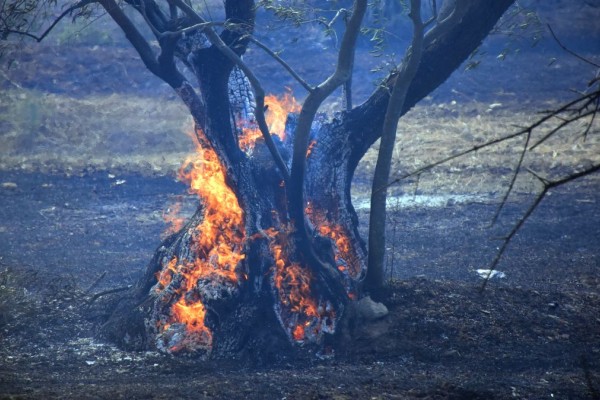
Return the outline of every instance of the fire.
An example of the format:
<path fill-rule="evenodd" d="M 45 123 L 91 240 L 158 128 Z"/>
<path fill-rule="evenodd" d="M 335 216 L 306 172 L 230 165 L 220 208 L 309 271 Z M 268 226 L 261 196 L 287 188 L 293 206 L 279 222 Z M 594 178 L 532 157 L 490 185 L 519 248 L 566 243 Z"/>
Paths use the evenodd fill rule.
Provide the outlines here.
<path fill-rule="evenodd" d="M 179 322 L 184 323 L 190 331 L 194 331 L 205 332 L 207 336 L 207 339 L 212 339 L 212 333 L 204 326 L 204 319 L 206 311 L 204 305 L 200 302 L 194 302 L 188 305 L 184 297 L 181 297 L 173 306 L 173 312 Z"/>
<path fill-rule="evenodd" d="M 280 315 L 285 329 L 295 341 L 300 342 L 310 339 L 318 338 L 323 332 L 332 332 L 335 319 L 335 314 L 328 302 L 324 303 L 315 299 L 311 289 L 313 281 L 313 277 L 309 269 L 295 262 L 289 262 L 282 246 L 279 242 L 282 238 L 285 242 L 287 234 L 271 228 L 267 232 L 271 239 L 270 247 L 275 261 L 274 270 L 274 280 L 281 306 L 282 306 L 287 316 Z"/>
<path fill-rule="evenodd" d="M 265 117 L 269 131 L 273 135 L 279 137 L 282 141 L 285 140 L 285 125 L 289 113 L 296 113 L 301 110 L 301 106 L 289 92 L 282 96 L 268 95 L 265 98 L 265 104 L 266 108 Z M 255 121 L 237 121 L 237 127 L 243 131 L 239 138 L 239 145 L 245 151 L 249 151 L 253 149 L 257 140 L 263 136 Z"/>
<path fill-rule="evenodd" d="M 312 140 L 309 145 L 307 150 L 306 157 L 307 158 L 309 158 L 312 152 L 314 147 L 317 143 L 317 141 L 316 140 Z"/>
<path fill-rule="evenodd" d="M 213 285 L 218 284 L 231 287 L 236 287 L 242 274 L 237 268 L 245 257 L 243 250 L 245 239 L 243 211 L 234 192 L 226 183 L 224 169 L 214 150 L 207 145 L 198 142 L 196 152 L 186 160 L 179 172 L 179 178 L 189 183 L 189 191 L 198 195 L 202 201 L 203 207 L 202 221 L 192 232 L 193 243 L 191 245 L 194 259 L 190 260 L 178 260 L 174 258 L 159 272 L 157 288 L 159 295 L 171 285 L 172 289 L 167 296 L 174 294 L 177 298 L 170 309 L 168 320 L 159 322 L 159 333 L 169 340 L 177 336 L 173 331 L 185 326 L 185 333 L 178 343 L 169 343 L 169 351 L 178 351 L 184 349 L 193 350 L 199 347 L 211 348 L 212 342 L 212 333 L 205 324 L 206 309 L 201 299 L 204 293 L 199 282 L 206 281 Z M 177 283 L 173 278 L 174 274 L 178 276 Z"/>
<path fill-rule="evenodd" d="M 266 118 L 269 130 L 279 137 L 281 140 L 285 140 L 285 126 L 288 114 L 300 112 L 301 107 L 289 91 L 282 96 L 278 97 L 273 95 L 267 95 L 265 98 L 265 104 L 268 108 L 266 114 Z"/>
<path fill-rule="evenodd" d="M 191 238 L 189 253 L 180 254 L 163 261 L 162 270 L 157 273 L 157 283 L 155 287 L 157 314 L 155 323 L 157 331 L 156 342 L 158 348 L 171 352 L 202 349 L 210 351 L 214 335 L 207 324 L 207 300 L 221 296 L 224 290 L 230 293 L 238 289 L 241 280 L 249 278 L 240 267 L 245 258 L 244 249 L 247 240 L 244 225 L 244 214 L 236 195 L 226 182 L 225 168 L 202 132 L 197 132 L 198 141 L 196 153 L 187 158 L 179 172 L 179 178 L 189 184 L 189 191 L 201 198 L 202 214 L 199 225 L 183 228 L 183 220 L 174 216 L 179 212 L 176 207 L 168 214 L 174 230 L 187 229 L 184 233 Z M 292 340 L 301 343 L 308 341 L 317 342 L 324 332 L 333 332 L 336 320 L 334 307 L 315 293 L 313 273 L 309 268 L 290 259 L 293 250 L 284 246 L 289 245 L 288 232 L 285 227 L 280 232 L 272 228 L 267 230 L 269 245 L 274 261 L 272 272 L 273 291 L 278 299 L 275 308 L 283 327 Z M 280 97 L 270 95 L 265 98 L 267 123 L 273 135 L 285 141 L 285 124 L 289 113 L 300 111 L 300 106 L 288 92 Z M 336 247 L 336 261 L 339 257 L 338 269 L 347 265 L 351 251 L 350 242 L 341 227 L 328 224 L 318 224 L 320 234 L 332 238 Z M 241 148 L 246 151 L 251 150 L 260 134 L 254 121 L 238 121 L 238 126 L 244 130 L 239 139 Z M 309 153 L 315 143 L 309 147 Z"/>
<path fill-rule="evenodd" d="M 311 221 L 316 227 L 320 235 L 330 238 L 334 244 L 334 252 L 336 264 L 339 271 L 347 273 L 352 277 L 356 277 L 360 272 L 360 266 L 352 247 L 349 235 L 346 230 L 342 225 L 329 222 L 323 213 L 317 212 L 309 202 L 305 210 Z"/>
<path fill-rule="evenodd" d="M 180 216 L 181 208 L 181 203 L 178 202 L 171 205 L 163 215 L 163 219 L 167 226 L 165 230 L 162 235 L 163 238 L 180 231 L 183 227 L 186 219 Z"/>
<path fill-rule="evenodd" d="M 177 263 L 177 257 L 173 257 L 169 262 L 166 267 L 157 273 L 156 275 L 158 282 L 156 289 L 159 293 L 161 291 L 170 284 L 174 273 L 178 272 L 176 267 Z"/>

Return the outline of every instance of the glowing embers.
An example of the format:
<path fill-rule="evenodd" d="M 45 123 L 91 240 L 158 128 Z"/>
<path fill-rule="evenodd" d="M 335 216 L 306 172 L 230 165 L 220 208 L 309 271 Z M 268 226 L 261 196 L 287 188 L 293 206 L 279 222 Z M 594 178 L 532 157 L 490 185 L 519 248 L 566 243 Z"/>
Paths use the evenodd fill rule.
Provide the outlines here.
<path fill-rule="evenodd" d="M 335 313 L 331 304 L 318 298 L 314 293 L 314 280 L 310 270 L 296 262 L 290 262 L 286 250 L 282 245 L 291 243 L 286 232 L 279 232 L 272 228 L 266 231 L 270 238 L 270 248 L 275 262 L 273 273 L 273 283 L 279 302 L 275 302 L 275 311 L 284 329 L 290 338 L 298 343 L 307 342 L 318 343 L 324 333 L 332 333 L 335 328 Z"/>
<path fill-rule="evenodd" d="M 182 350 L 193 351 L 200 349 L 209 351 L 212 344 L 212 333 L 205 324 L 206 307 L 204 302 L 230 295 L 237 289 L 242 272 L 238 271 L 240 263 L 245 257 L 243 251 L 245 240 L 243 212 L 235 194 L 226 184 L 224 170 L 215 152 L 207 145 L 199 143 L 195 154 L 187 159 L 180 171 L 180 178 L 189 183 L 191 192 L 199 196 L 203 206 L 201 219 L 196 227 L 184 233 L 182 259 L 173 258 L 163 261 L 163 268 L 157 275 L 155 311 L 157 335 L 156 342 L 158 348 L 164 351 L 173 352 Z M 203 141 L 203 134 L 199 131 L 198 135 Z"/>
<path fill-rule="evenodd" d="M 181 201 L 174 203 L 163 213 L 163 220 L 167 225 L 167 227 L 163 233 L 162 232 L 161 238 L 165 238 L 171 235 L 180 231 L 183 227 L 185 223 L 185 218 L 181 217 Z"/>
<path fill-rule="evenodd" d="M 289 113 L 296 113 L 300 111 L 301 107 L 296 101 L 289 91 L 282 96 L 268 95 L 265 98 L 265 104 L 266 108 L 265 117 L 271 135 L 277 136 L 281 141 L 285 141 L 285 127 L 287 118 Z M 244 120 L 235 122 L 242 133 L 239 137 L 239 144 L 241 149 L 247 152 L 251 151 L 254 147 L 258 139 L 263 136 L 255 121 L 247 121 Z"/>
<path fill-rule="evenodd" d="M 349 235 L 346 230 L 342 225 L 329 222 L 323 212 L 317 212 L 309 201 L 305 211 L 310 220 L 316 227 L 319 234 L 332 240 L 334 245 L 334 253 L 337 269 L 353 278 L 357 278 L 361 271 L 361 264 L 352 246 Z"/>

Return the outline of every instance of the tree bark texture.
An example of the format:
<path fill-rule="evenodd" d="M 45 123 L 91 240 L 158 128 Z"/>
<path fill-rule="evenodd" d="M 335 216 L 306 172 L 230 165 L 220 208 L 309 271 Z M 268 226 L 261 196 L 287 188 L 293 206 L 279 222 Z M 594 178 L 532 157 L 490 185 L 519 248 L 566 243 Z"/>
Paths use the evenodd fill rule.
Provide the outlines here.
<path fill-rule="evenodd" d="M 300 349 L 318 350 L 334 333 L 349 304 L 360 296 L 367 271 L 367 253 L 365 244 L 358 232 L 358 219 L 350 198 L 352 178 L 358 162 L 381 133 L 390 89 L 398 78 L 395 74 L 362 105 L 329 117 L 320 115 L 313 121 L 304 158 L 303 180 L 286 182 L 264 141 L 259 138 L 251 150 L 240 145 L 239 99 L 234 104 L 230 94 L 234 75 L 239 73 L 233 62 L 214 45 L 207 45 L 202 31 L 165 44 L 155 63 L 146 53 L 144 60 L 159 77 L 163 74 L 171 53 L 194 72 L 197 83 L 171 77 L 168 81 L 188 107 L 195 121 L 200 151 L 217 162 L 230 193 L 216 195 L 216 206 L 203 202 L 185 227 L 162 243 L 137 284 L 119 300 L 101 330 L 105 337 L 127 349 L 157 349 L 167 352 L 189 352 L 214 357 L 269 359 L 296 352 Z M 407 92 L 402 114 L 442 83 L 483 40 L 512 0 L 487 1 L 463 0 L 465 10 L 460 21 L 435 37 L 425 36 L 422 60 Z M 290 214 L 291 194 L 303 193 L 302 205 L 310 246 L 321 262 L 312 265 L 294 226 L 300 214 Z M 273 138 L 284 163 L 293 171 L 292 158 L 298 158 L 298 147 L 294 148 L 296 127 L 301 116 L 290 114 L 285 138 Z M 251 29 L 254 22 L 253 1 L 226 1 L 227 17 Z M 243 55 L 247 44 L 243 32 L 225 29 L 220 38 L 238 55 Z M 241 211 L 219 219 L 213 210 L 237 205 Z M 186 3 L 172 0 L 183 12 Z M 210 234 L 215 242 L 203 243 Z M 253 104 L 252 99 L 245 99 L 246 107 Z M 200 185 L 209 185 L 210 181 L 201 181 Z"/>

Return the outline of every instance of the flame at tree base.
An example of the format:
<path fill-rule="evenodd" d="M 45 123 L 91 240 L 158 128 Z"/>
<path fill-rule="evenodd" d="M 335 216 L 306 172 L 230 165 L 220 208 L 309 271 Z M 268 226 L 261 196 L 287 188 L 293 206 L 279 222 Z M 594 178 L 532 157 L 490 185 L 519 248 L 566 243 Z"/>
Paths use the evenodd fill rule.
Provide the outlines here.
<path fill-rule="evenodd" d="M 190 242 L 189 249 L 185 249 L 186 256 L 179 260 L 177 256 L 163 262 L 162 270 L 157 274 L 157 283 L 154 289 L 155 301 L 155 313 L 156 347 L 166 352 L 210 350 L 212 346 L 212 332 L 205 324 L 206 312 L 205 302 L 235 293 L 244 274 L 239 269 L 245 257 L 243 251 L 245 240 L 243 211 L 233 190 L 226 184 L 224 169 L 214 150 L 203 139 L 203 132 L 197 132 L 199 140 L 196 153 L 187 159 L 180 171 L 180 178 L 190 184 L 190 192 L 199 195 L 203 206 L 201 222 L 197 226 L 187 227 L 187 236 Z"/>
<path fill-rule="evenodd" d="M 282 243 L 289 244 L 287 232 L 279 232 L 272 228 L 266 231 L 271 239 L 270 247 L 275 261 L 273 276 L 274 287 L 279 301 L 275 303 L 275 310 L 281 324 L 288 335 L 295 342 L 302 343 L 306 341 L 316 343 L 320 342 L 324 333 L 333 333 L 335 329 L 336 315 L 330 302 L 321 300 L 313 293 L 314 279 L 310 269 L 295 262 L 289 262 L 288 257 Z"/>
<path fill-rule="evenodd" d="M 332 304 L 318 293 L 315 277 L 310 268 L 294 260 L 295 252 L 293 240 L 287 225 L 275 222 L 279 227 L 265 230 L 269 246 L 254 246 L 245 231 L 245 216 L 235 192 L 227 185 L 224 166 L 202 132 L 196 132 L 197 152 L 188 158 L 180 170 L 180 179 L 189 183 L 190 191 L 200 197 L 201 207 L 192 220 L 177 233 L 177 239 L 173 247 L 165 251 L 160 270 L 156 275 L 157 282 L 153 289 L 154 306 L 149 328 L 154 337 L 154 343 L 159 350 L 170 353 L 187 352 L 210 354 L 214 343 L 214 331 L 221 318 L 210 308 L 217 301 L 240 301 L 236 297 L 242 287 L 249 288 L 248 271 L 252 266 L 248 264 L 246 251 L 253 248 L 263 252 L 267 247 L 272 259 L 272 267 L 267 273 L 256 278 L 267 283 L 273 294 L 275 317 L 291 342 L 296 344 L 321 343 L 325 334 L 334 332 L 338 316 Z M 352 246 L 344 229 L 307 210 L 319 233 L 332 240 L 337 268 L 347 281 L 356 275 Z M 289 112 L 299 108 L 290 95 L 281 99 L 283 106 L 276 103 L 277 98 L 272 96 L 267 99 L 269 106 L 267 118 L 274 135 L 285 141 L 285 121 Z M 245 127 L 239 139 L 240 148 L 250 157 L 260 135 L 253 122 L 238 121 L 237 127 Z M 168 215 L 167 220 L 177 223 L 181 221 L 174 212 Z M 284 212 L 274 220 L 286 221 L 287 217 Z M 254 290 L 263 284 L 254 282 Z M 277 210 L 270 210 L 271 215 L 278 215 Z M 313 140 L 311 150 L 318 144 Z M 259 257 L 269 257 L 267 253 Z"/>

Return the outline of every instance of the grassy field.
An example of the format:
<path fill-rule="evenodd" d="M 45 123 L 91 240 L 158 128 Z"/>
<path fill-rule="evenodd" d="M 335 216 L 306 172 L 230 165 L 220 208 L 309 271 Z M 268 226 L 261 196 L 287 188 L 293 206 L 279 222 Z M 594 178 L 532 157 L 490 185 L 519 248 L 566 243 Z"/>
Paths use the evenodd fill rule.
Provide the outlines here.
<path fill-rule="evenodd" d="M 144 174 L 174 174 L 187 153 L 194 149 L 187 132 L 193 123 L 180 101 L 162 96 L 137 96 L 129 94 L 94 95 L 81 98 L 17 88 L 0 93 L 0 125 L 2 129 L 2 146 L 0 150 L 0 169 L 80 174 L 90 170 L 123 170 Z M 521 127 L 532 123 L 538 116 L 535 109 L 518 110 L 513 104 L 470 102 L 431 103 L 426 101 L 409 112 L 400 122 L 392 172 L 392 178 L 415 170 L 451 154 L 515 132 Z M 493 192 L 508 181 L 524 142 L 523 136 L 455 160 L 422 175 L 418 183 L 420 192 L 441 192 Z M 580 134 L 586 129 L 583 122 L 572 126 L 525 156 L 525 166 L 546 175 L 555 176 L 600 162 L 600 125 L 597 121 L 585 141 Z M 377 144 L 364 157 L 357 172 L 358 196 L 365 191 L 375 165 L 377 150 Z M 536 180 L 524 174 L 517 187 L 520 191 L 531 191 Z M 412 177 L 391 191 L 412 191 L 417 181 Z M 532 138 L 542 137 L 550 126 L 542 126 Z M 557 106 L 557 102 L 548 101 L 548 107 Z"/>

